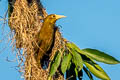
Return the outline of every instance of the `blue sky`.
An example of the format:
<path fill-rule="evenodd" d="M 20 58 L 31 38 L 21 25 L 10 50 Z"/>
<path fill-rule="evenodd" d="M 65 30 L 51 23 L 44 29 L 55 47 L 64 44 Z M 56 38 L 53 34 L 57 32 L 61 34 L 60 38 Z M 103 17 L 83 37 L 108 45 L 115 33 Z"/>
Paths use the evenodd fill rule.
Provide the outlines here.
<path fill-rule="evenodd" d="M 114 56 L 116 59 L 120 60 L 120 36 L 119 38 L 120 32 L 120 4 L 119 6 L 120 1 L 118 0 L 41 0 L 48 13 L 51 14 L 55 13 L 56 14 L 63 15 L 67 16 L 67 17 L 56 22 L 58 23 L 55 24 L 63 26 L 62 27 L 61 30 L 63 37 L 73 42 L 78 45 L 81 49 L 86 48 L 92 48 L 100 50 L 109 54 L 110 55 Z M 5 60 L 7 56 L 11 59 L 14 59 L 16 54 L 8 53 L 12 51 L 8 48 L 1 54 L 0 55 L 0 70 L 1 80 L 9 80 L 7 79 L 14 80 L 21 80 L 21 79 L 18 72 L 16 71 L 14 67 L 18 65 L 17 64 L 16 62 L 8 62 Z M 101 63 L 99 63 L 109 76 L 110 76 L 111 80 L 116 80 L 120 79 L 120 64 L 114 65 L 109 65 Z M 6 2 L 7 4 L 7 0 L 2 0 L 2 2 L 0 2 L 0 16 L 3 15 L 7 7 Z M 86 75 L 85 75 L 83 80 L 87 80 L 88 79 Z M 3 44 L 1 44 L 0 43 L 0 50 Z M 0 34 L 0 40 L 2 36 Z M 96 78 L 95 78 L 95 80 L 100 80 Z M 8 31 L 8 29 L 6 26 L 5 29 L 6 27 Z"/>

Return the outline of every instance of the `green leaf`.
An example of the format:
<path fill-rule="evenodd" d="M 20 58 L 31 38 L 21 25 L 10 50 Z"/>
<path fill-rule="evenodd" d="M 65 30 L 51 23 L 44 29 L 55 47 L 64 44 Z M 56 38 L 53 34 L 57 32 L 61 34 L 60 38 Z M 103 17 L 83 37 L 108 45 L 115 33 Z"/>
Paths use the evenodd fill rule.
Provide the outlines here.
<path fill-rule="evenodd" d="M 67 45 L 66 46 L 70 48 L 75 50 L 75 51 L 80 53 L 81 54 L 86 55 L 84 51 L 80 50 L 81 49 L 74 44 L 74 43 L 69 42 L 65 44 Z"/>
<path fill-rule="evenodd" d="M 97 64 L 90 59 L 92 58 L 89 58 L 89 57 L 85 55 L 81 55 L 84 62 L 86 62 L 92 65 L 96 68 L 97 70 L 96 66 L 93 65 L 95 64 Z"/>
<path fill-rule="evenodd" d="M 77 78 L 78 76 L 78 72 L 77 68 L 74 68 L 76 76 Z"/>
<path fill-rule="evenodd" d="M 62 56 L 60 52 L 58 50 L 56 53 L 56 57 L 55 55 L 54 59 L 51 64 L 49 76 L 53 76 L 57 70 L 60 64 L 61 60 L 61 56 Z"/>
<path fill-rule="evenodd" d="M 110 80 L 109 76 L 108 76 L 102 68 L 97 64 L 92 65 L 89 63 L 88 62 L 84 62 L 84 63 L 91 73 L 95 75 L 97 77 L 103 80 Z M 94 63 L 95 63 L 95 62 L 94 61 Z"/>
<path fill-rule="evenodd" d="M 72 60 L 76 67 L 79 72 L 83 67 L 83 62 L 82 58 L 80 54 L 74 50 L 71 50 L 71 52 L 73 56 Z"/>
<path fill-rule="evenodd" d="M 83 69 L 87 75 L 90 79 L 91 80 L 93 80 L 93 77 L 91 73 L 84 67 L 83 68 Z"/>
<path fill-rule="evenodd" d="M 83 61 L 81 55 L 75 50 L 79 48 L 77 47 L 76 47 L 74 43 L 72 43 L 68 42 L 67 44 L 66 42 L 66 45 L 68 49 L 72 54 L 73 55 L 73 59 L 72 60 L 79 72 L 83 67 Z"/>
<path fill-rule="evenodd" d="M 79 47 L 77 47 L 74 43 L 70 42 L 69 42 L 67 43 L 66 44 L 67 48 L 68 47 L 79 51 Z"/>
<path fill-rule="evenodd" d="M 95 49 L 86 48 L 88 49 L 83 49 L 83 50 L 86 54 L 87 55 L 93 59 L 97 61 L 102 62 L 108 64 L 116 64 L 120 63 L 120 61 L 119 61 L 113 57 L 105 53 Z"/>
<path fill-rule="evenodd" d="M 67 69 L 69 70 L 71 66 L 72 62 L 70 60 L 70 64 L 69 62 Z"/>
<path fill-rule="evenodd" d="M 49 75 L 47 80 L 52 80 L 52 77 L 50 76 Z"/>
<path fill-rule="evenodd" d="M 84 55 L 82 55 L 82 56 L 84 63 L 91 73 L 93 74 L 97 77 L 101 79 L 110 80 L 109 76 L 107 75 L 103 69 L 90 58 Z M 91 78 L 90 76 L 90 72 L 88 75 L 91 80 L 93 80 L 92 76 Z M 85 70 L 85 67 L 82 68 Z M 88 72 L 87 71 L 87 73 L 88 73 Z"/>
<path fill-rule="evenodd" d="M 72 56 L 69 52 L 67 55 L 63 56 L 63 59 L 61 65 L 61 70 L 63 74 L 65 73 L 70 62 L 72 58 Z"/>

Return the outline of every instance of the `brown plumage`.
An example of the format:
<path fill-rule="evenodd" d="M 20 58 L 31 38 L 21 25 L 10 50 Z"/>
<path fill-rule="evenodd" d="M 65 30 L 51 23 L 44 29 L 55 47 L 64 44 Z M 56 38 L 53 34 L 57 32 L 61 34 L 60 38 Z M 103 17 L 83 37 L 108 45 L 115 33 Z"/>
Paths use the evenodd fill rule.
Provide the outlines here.
<path fill-rule="evenodd" d="M 38 43 L 39 47 L 39 51 L 38 51 L 36 59 L 39 65 L 40 65 L 41 59 L 42 59 L 45 54 L 46 56 L 46 52 L 50 50 L 48 49 L 50 49 L 53 42 L 54 32 L 55 28 L 54 30 L 56 20 L 60 19 L 61 18 L 66 17 L 64 16 L 54 14 L 50 14 L 52 15 L 49 15 L 45 18 L 42 26 L 40 31 L 38 35 L 38 40 L 39 38 Z"/>

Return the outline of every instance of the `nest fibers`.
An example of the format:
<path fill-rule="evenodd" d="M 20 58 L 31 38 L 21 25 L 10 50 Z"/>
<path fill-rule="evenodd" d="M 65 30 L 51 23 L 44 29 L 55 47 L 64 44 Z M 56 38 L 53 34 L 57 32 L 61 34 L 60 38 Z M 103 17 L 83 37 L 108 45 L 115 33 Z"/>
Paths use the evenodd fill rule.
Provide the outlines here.
<path fill-rule="evenodd" d="M 42 5 L 38 1 L 40 0 L 32 0 L 32 2 L 30 3 L 27 2 L 27 0 L 16 0 L 13 6 L 14 8 L 10 18 L 9 19 L 9 24 L 11 29 L 14 33 L 13 41 L 14 41 L 13 47 L 15 47 L 19 50 L 18 57 L 23 56 L 17 60 L 20 62 L 22 62 L 19 64 L 20 72 L 24 73 L 24 76 L 25 80 L 46 80 L 49 74 L 49 68 L 45 70 L 41 69 L 43 68 L 38 68 L 36 61 L 34 57 L 35 51 L 35 49 L 37 45 L 37 37 L 36 37 L 38 33 L 39 32 L 42 25 L 43 20 L 47 15 L 47 14 Z M 55 55 L 53 54 L 60 48 L 62 44 L 61 43 L 61 39 L 62 41 L 61 35 L 58 29 L 57 28 L 55 35 L 55 40 L 54 45 L 52 51 L 51 57 Z M 56 79 L 61 79 L 63 80 L 63 77 L 60 76 L 60 77 Z M 24 65 L 22 66 L 21 63 L 23 63 Z"/>

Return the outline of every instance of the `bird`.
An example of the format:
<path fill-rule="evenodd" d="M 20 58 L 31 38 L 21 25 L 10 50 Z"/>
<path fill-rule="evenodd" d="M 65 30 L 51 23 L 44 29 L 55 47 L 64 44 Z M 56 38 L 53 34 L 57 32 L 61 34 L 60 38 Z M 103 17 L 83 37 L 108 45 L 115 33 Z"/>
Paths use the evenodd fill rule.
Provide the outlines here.
<path fill-rule="evenodd" d="M 52 14 L 48 15 L 43 21 L 43 23 L 40 30 L 38 34 L 38 44 L 39 48 L 37 52 L 36 60 L 39 66 L 40 66 L 41 62 L 41 58 L 42 59 L 44 55 L 48 55 L 46 54 L 50 49 L 54 39 L 52 38 L 54 38 L 55 30 L 55 24 L 58 19 L 66 17 L 67 16 Z"/>

